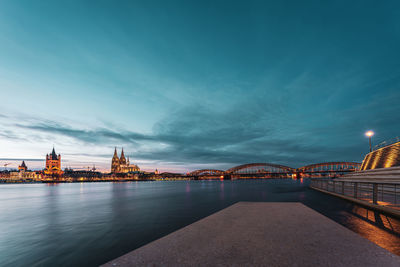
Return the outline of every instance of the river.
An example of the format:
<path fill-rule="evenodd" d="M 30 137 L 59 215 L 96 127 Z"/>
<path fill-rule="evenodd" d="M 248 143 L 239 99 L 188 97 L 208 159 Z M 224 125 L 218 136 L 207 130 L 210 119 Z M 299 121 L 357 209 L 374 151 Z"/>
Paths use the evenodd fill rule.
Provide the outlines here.
<path fill-rule="evenodd" d="M 14 184 L 0 185 L 0 266 L 97 266 L 194 222 L 239 201 L 300 202 L 394 253 L 400 255 L 400 222 L 396 220 L 368 210 L 343 200 L 313 190 L 308 188 L 309 180 L 260 180 L 210 181 L 169 181 L 147 182 L 36 184 Z"/>

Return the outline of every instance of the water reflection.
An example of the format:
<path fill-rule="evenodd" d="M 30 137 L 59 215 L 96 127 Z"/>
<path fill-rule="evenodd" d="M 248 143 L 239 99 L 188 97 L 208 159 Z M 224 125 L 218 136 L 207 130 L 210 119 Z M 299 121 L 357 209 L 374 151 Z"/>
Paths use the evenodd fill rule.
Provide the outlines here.
<path fill-rule="evenodd" d="M 400 255 L 400 221 L 361 208 L 343 200 L 308 189 L 308 179 L 302 181 L 294 180 L 208 181 L 143 182 L 107 183 L 0 185 L 0 192 L 0 248 L 0 266 L 97 266 L 209 215 L 239 201 L 249 201 L 300 202 L 347 227 L 385 248 Z"/>
<path fill-rule="evenodd" d="M 220 192 L 219 197 L 220 195 L 220 200 L 222 200 L 223 202 L 224 198 L 224 181 L 222 181 L 224 180 L 220 181 Z"/>
<path fill-rule="evenodd" d="M 186 193 L 189 194 L 190 192 L 190 184 L 189 180 L 186 184 Z"/>
<path fill-rule="evenodd" d="M 399 254 L 400 250 L 400 225 L 399 221 L 395 219 L 380 213 L 376 211 L 369 210 L 358 206 L 354 206 L 350 213 L 354 216 L 350 216 L 346 226 L 382 247 L 387 249 L 395 253 Z"/>

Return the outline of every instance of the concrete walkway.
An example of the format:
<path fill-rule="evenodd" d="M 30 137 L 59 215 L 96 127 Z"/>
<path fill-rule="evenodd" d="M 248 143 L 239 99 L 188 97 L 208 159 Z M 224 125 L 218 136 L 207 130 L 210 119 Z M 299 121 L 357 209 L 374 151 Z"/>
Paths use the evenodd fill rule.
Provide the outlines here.
<path fill-rule="evenodd" d="M 142 247 L 108 263 L 102 266 L 386 266 L 400 266 L 400 257 L 393 254 L 300 203 L 282 203 L 240 202 Z"/>

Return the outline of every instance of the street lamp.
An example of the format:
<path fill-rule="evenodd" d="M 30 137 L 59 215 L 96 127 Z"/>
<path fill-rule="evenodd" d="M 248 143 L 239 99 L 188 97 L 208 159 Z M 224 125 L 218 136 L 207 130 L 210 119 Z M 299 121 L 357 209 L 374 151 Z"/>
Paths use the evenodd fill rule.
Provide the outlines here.
<path fill-rule="evenodd" d="M 368 131 L 364 134 L 369 138 L 369 142 L 370 152 L 372 152 L 372 146 L 371 139 L 374 134 L 374 132 L 370 130 L 371 131 Z"/>

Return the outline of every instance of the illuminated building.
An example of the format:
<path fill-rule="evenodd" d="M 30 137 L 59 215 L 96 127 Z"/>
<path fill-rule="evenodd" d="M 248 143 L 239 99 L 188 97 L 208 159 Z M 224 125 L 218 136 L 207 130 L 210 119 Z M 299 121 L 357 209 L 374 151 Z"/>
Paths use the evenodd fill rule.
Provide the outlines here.
<path fill-rule="evenodd" d="M 18 171 L 21 172 L 26 172 L 27 171 L 27 167 L 24 161 L 23 161 L 21 165 L 19 166 L 18 167 Z"/>
<path fill-rule="evenodd" d="M 119 158 L 118 156 L 116 147 L 114 153 L 112 160 L 111 167 L 111 172 L 114 173 L 127 173 L 140 171 L 140 169 L 137 165 L 131 164 L 130 165 L 129 156 L 126 160 L 123 149 L 122 147 L 121 155 Z"/>
<path fill-rule="evenodd" d="M 400 142 L 397 138 L 395 141 L 390 141 L 382 143 L 381 147 L 367 154 L 364 159 L 362 165 L 361 170 L 365 170 L 383 168 L 388 168 L 393 167 L 400 166 Z"/>
<path fill-rule="evenodd" d="M 44 174 L 47 175 L 57 176 L 63 174 L 63 172 L 61 169 L 61 156 L 59 153 L 58 156 L 55 152 L 55 149 L 53 148 L 52 152 L 49 156 L 49 154 L 46 155 L 46 167 L 44 171 Z"/>

